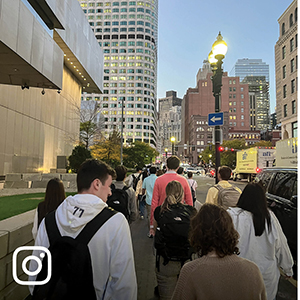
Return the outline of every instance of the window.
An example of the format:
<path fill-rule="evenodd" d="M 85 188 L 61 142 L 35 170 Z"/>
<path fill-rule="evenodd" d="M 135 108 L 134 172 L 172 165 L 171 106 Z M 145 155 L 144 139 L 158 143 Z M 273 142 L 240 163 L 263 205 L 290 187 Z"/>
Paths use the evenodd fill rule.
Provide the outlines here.
<path fill-rule="evenodd" d="M 244 94 L 241 94 L 241 99 L 244 99 Z"/>
<path fill-rule="evenodd" d="M 287 172 L 278 172 L 272 182 L 272 184 L 269 189 L 269 193 L 290 200 L 293 195 L 294 187 L 296 183 L 296 176 L 295 174 L 291 174 Z"/>
<path fill-rule="evenodd" d="M 283 46 L 282 49 L 282 59 L 285 59 L 286 55 L 286 46 Z"/>
<path fill-rule="evenodd" d="M 287 95 L 286 87 L 288 86 L 284 85 L 283 88 L 283 98 L 286 98 L 286 93 Z"/>
<path fill-rule="evenodd" d="M 291 73 L 295 71 L 295 60 L 294 57 L 291 61 Z"/>
<path fill-rule="evenodd" d="M 293 14 L 292 13 L 290 15 L 289 22 L 290 28 L 293 24 Z"/>
<path fill-rule="evenodd" d="M 283 75 L 282 76 L 284 80 L 286 77 L 286 65 L 284 65 L 283 68 Z"/>
<path fill-rule="evenodd" d="M 292 137 L 297 137 L 297 121 L 295 122 L 293 122 L 292 125 Z"/>
<path fill-rule="evenodd" d="M 294 99 L 292 102 L 292 114 L 295 114 L 296 112 L 296 102 Z"/>
<path fill-rule="evenodd" d="M 283 36 L 285 33 L 285 23 L 282 23 L 282 27 L 281 30 L 282 28 L 281 33 Z"/>
<path fill-rule="evenodd" d="M 293 37 L 290 41 L 290 51 L 291 53 L 294 49 L 294 39 Z"/>
<path fill-rule="evenodd" d="M 291 93 L 293 94 L 295 91 L 295 80 L 294 78 L 291 82 Z"/>
<path fill-rule="evenodd" d="M 244 90 L 243 86 L 242 88 L 241 86 L 241 92 L 245 91 Z"/>
<path fill-rule="evenodd" d="M 244 106 L 244 102 L 242 100 L 241 102 L 241 106 Z"/>
<path fill-rule="evenodd" d="M 284 109 L 284 117 L 287 117 L 287 104 L 285 104 L 284 107 L 283 111 Z"/>

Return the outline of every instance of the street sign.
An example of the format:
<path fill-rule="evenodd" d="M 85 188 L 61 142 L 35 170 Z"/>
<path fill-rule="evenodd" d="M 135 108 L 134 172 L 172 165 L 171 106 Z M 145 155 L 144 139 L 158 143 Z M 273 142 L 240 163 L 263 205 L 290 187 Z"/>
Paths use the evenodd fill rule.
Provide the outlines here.
<path fill-rule="evenodd" d="M 223 112 L 218 112 L 220 113 L 212 113 L 208 115 L 208 125 L 211 126 L 223 125 Z"/>

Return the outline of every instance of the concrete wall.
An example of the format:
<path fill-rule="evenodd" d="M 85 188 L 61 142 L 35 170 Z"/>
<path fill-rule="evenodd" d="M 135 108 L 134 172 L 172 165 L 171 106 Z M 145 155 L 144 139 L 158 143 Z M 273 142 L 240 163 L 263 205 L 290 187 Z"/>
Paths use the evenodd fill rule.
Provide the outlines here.
<path fill-rule="evenodd" d="M 12 256 L 14 251 L 21 246 L 32 246 L 34 244 L 31 232 L 33 224 L 35 210 L 32 210 L 23 214 L 1 221 L 0 222 L 0 300 L 24 300 L 29 293 L 28 286 L 23 286 L 16 283 L 13 278 L 12 273 Z M 26 251 L 20 251 L 17 259 L 17 274 L 19 279 L 23 281 L 27 281 L 27 275 L 22 270 L 21 264 L 24 258 L 31 253 Z"/>
<path fill-rule="evenodd" d="M 8 173 L 21 173 L 38 172 L 47 173 L 51 169 L 56 168 L 56 156 L 69 156 L 79 137 L 79 126 L 80 122 L 79 118 L 78 109 L 81 99 L 81 87 L 78 81 L 68 69 L 64 67 L 63 76 L 63 86 L 60 95 L 54 90 L 45 89 L 45 95 L 41 95 L 41 89 L 35 88 L 26 89 L 22 90 L 20 87 L 8 85 L 0 85 L 0 118 L 1 122 L 0 133 L 0 175 L 4 175 Z"/>

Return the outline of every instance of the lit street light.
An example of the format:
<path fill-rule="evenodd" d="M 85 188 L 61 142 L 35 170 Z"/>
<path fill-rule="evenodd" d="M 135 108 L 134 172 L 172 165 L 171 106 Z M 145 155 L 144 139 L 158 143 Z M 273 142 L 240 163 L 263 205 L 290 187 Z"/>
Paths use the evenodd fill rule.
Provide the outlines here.
<path fill-rule="evenodd" d="M 227 51 L 227 45 L 222 36 L 220 32 L 219 33 L 217 39 L 212 46 L 212 51 L 208 54 L 208 59 L 213 71 L 213 76 L 211 77 L 213 85 L 213 94 L 215 98 L 215 111 L 216 113 L 220 112 L 220 99 L 222 83 L 222 76 L 223 72 L 222 67 L 223 60 Z M 220 163 L 220 153 L 219 149 L 220 145 L 220 127 L 218 124 L 215 128 L 215 153 L 216 159 L 215 163 L 216 177 L 216 183 L 218 183 L 218 178 L 217 174 Z"/>
<path fill-rule="evenodd" d="M 173 135 L 170 139 L 170 140 L 172 144 L 172 155 L 175 155 L 174 151 L 175 143 L 175 138 Z"/>

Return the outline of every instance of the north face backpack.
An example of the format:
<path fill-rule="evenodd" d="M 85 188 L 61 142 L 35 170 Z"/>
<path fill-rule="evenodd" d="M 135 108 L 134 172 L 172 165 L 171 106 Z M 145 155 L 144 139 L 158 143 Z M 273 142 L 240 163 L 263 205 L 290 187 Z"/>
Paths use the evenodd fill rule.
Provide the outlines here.
<path fill-rule="evenodd" d="M 68 236 L 61 236 L 55 218 L 55 211 L 48 214 L 45 219 L 45 224 L 50 244 L 49 250 L 52 257 L 52 272 L 51 279 L 45 285 L 35 285 L 32 298 L 34 300 L 68 300 L 97 299 L 93 283 L 93 277 L 91 259 L 89 249 L 87 245 L 93 236 L 106 221 L 116 213 L 111 208 L 105 208 L 87 224 L 75 239 Z M 37 277 L 37 281 L 41 281 L 45 279 L 47 275 L 47 255 L 42 262 L 42 269 Z"/>
<path fill-rule="evenodd" d="M 238 201 L 241 194 L 237 188 L 236 186 L 232 185 L 229 187 L 224 188 L 217 184 L 213 186 L 219 191 L 218 194 L 218 200 L 217 198 L 218 205 L 222 207 L 226 210 L 229 208 L 227 207 L 235 207 Z"/>
<path fill-rule="evenodd" d="M 112 184 L 111 187 L 112 195 L 108 197 L 108 199 L 106 203 L 108 206 L 119 212 L 123 213 L 127 220 L 129 220 L 130 216 L 128 208 L 128 199 L 129 197 L 127 192 L 128 186 L 125 186 L 121 189 L 116 189 L 114 184 Z"/>
<path fill-rule="evenodd" d="M 191 258 L 191 255 L 193 252 L 188 240 L 188 236 L 190 225 L 190 219 L 192 215 L 196 213 L 196 211 L 193 207 L 181 204 L 175 204 L 171 206 L 171 210 L 167 210 L 163 212 L 158 222 L 158 227 L 157 227 L 154 241 L 154 245 L 157 250 L 157 255 L 162 256 L 164 260 L 163 264 L 166 265 L 170 261 L 179 261 L 183 262 Z"/>

